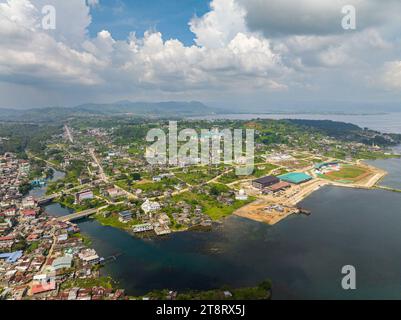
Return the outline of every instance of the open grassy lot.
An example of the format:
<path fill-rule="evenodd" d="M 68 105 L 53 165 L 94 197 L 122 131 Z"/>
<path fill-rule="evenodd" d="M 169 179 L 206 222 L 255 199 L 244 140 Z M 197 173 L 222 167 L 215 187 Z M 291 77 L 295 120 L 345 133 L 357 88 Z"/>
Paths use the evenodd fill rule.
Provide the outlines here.
<path fill-rule="evenodd" d="M 246 201 L 235 201 L 230 205 L 219 202 L 216 198 L 210 195 L 206 194 L 201 194 L 193 192 L 187 192 L 180 194 L 173 197 L 174 201 L 178 202 L 180 201 L 184 201 L 194 207 L 199 204 L 203 209 L 205 214 L 207 214 L 210 218 L 214 220 L 218 220 L 227 216 L 231 215 L 234 211 L 247 204 L 255 200 L 251 197 Z"/>
<path fill-rule="evenodd" d="M 253 175 L 245 176 L 240 176 L 236 174 L 235 169 L 235 168 L 229 172 L 221 176 L 218 180 L 218 182 L 222 183 L 227 184 L 240 180 L 249 179 L 254 179 L 262 177 L 270 174 L 271 171 L 278 168 L 279 167 L 275 165 L 270 163 L 265 163 L 267 164 L 262 164 L 256 165 L 252 174 Z"/>
<path fill-rule="evenodd" d="M 204 183 L 205 183 L 211 180 L 219 174 L 218 170 L 196 169 L 195 169 L 188 172 L 185 172 L 175 173 L 175 176 L 185 182 L 191 185 L 198 185 Z"/>
<path fill-rule="evenodd" d="M 369 169 L 362 167 L 354 165 L 343 165 L 340 170 L 341 171 L 334 171 L 321 176 L 332 181 L 346 183 L 353 183 L 358 181 L 365 177 L 370 173 Z"/>
<path fill-rule="evenodd" d="M 102 277 L 98 278 L 76 279 L 68 280 L 61 285 L 61 290 L 69 289 L 74 287 L 87 288 L 92 288 L 96 286 L 99 286 L 108 289 L 112 289 L 114 285 L 114 283 L 111 277 Z"/>

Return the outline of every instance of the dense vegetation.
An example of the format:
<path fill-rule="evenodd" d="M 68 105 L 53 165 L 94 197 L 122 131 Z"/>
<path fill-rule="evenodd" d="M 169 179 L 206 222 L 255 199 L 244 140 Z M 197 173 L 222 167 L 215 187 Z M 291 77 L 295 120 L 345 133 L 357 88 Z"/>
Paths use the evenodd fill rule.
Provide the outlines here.
<path fill-rule="evenodd" d="M 42 154 L 46 147 L 47 140 L 53 135 L 62 133 L 62 127 L 58 126 L 29 124 L 13 123 L 0 123 L 0 136 L 3 140 L 0 143 L 0 154 L 7 152 L 12 152 L 17 154 L 21 158 L 26 158 L 25 150 L 29 150 L 37 154 Z"/>
<path fill-rule="evenodd" d="M 397 134 L 382 134 L 376 131 L 371 130 L 367 128 L 361 128 L 353 124 L 333 121 L 329 120 L 286 120 L 290 123 L 308 129 L 313 129 L 323 134 L 340 140 L 358 142 L 369 145 L 373 144 L 383 146 L 389 146 L 401 143 L 401 135 Z"/>
<path fill-rule="evenodd" d="M 272 285 L 270 280 L 267 280 L 254 287 L 234 288 L 227 286 L 215 290 L 199 291 L 194 291 L 178 292 L 176 299 L 179 300 L 265 300 L 271 298 L 271 291 Z M 148 294 L 147 297 L 160 300 L 165 300 L 168 295 L 168 290 L 164 290 L 160 291 L 154 291 Z"/>

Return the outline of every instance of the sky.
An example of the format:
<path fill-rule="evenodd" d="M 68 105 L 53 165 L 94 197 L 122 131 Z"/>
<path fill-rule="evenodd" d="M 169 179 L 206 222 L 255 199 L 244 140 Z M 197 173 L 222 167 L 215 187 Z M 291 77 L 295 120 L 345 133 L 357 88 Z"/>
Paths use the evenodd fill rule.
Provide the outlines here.
<path fill-rule="evenodd" d="M 400 101 L 401 95 L 401 0 L 149 0 L 0 0 L 0 107 L 26 108 L 56 106 L 72 106 L 88 102 L 107 103 L 123 100 L 140 101 L 201 101 L 208 105 L 242 111 L 296 110 L 300 112 L 313 108 L 326 112 L 333 110 L 383 111 L 389 109 L 401 111 Z M 346 4 L 355 7 L 355 28 L 343 29 L 343 21 L 349 12 L 341 11 Z M 49 4 L 55 11 L 48 11 Z"/>

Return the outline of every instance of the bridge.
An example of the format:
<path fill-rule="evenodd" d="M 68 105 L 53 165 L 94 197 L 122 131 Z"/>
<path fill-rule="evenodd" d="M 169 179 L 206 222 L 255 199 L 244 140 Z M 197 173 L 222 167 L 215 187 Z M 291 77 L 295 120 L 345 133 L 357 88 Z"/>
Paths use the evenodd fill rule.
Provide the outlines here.
<path fill-rule="evenodd" d="M 36 200 L 38 204 L 39 205 L 43 205 L 48 203 L 52 201 L 56 198 L 60 197 L 63 194 L 59 193 L 54 193 L 56 194 L 53 194 L 41 197 L 37 199 Z"/>
<path fill-rule="evenodd" d="M 90 216 L 98 212 L 100 209 L 94 208 L 96 209 L 90 209 L 64 216 L 57 218 L 58 221 L 63 222 L 72 221 L 82 219 Z"/>

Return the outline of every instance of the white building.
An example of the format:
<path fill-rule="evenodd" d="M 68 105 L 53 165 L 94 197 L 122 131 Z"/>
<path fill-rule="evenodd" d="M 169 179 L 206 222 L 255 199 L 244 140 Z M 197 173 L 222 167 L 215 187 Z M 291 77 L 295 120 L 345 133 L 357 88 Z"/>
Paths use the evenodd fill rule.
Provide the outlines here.
<path fill-rule="evenodd" d="M 240 200 L 243 201 L 248 200 L 248 196 L 245 192 L 245 190 L 241 189 L 237 195 L 236 193 L 236 200 Z"/>
<path fill-rule="evenodd" d="M 80 259 L 87 263 L 91 264 L 95 264 L 99 262 L 100 258 L 96 252 L 95 250 L 91 249 L 84 249 L 86 250 L 82 250 L 80 254 L 78 255 Z"/>
<path fill-rule="evenodd" d="M 32 208 L 36 207 L 36 204 L 34 199 L 32 199 L 34 198 L 30 196 L 25 198 L 22 201 L 22 207 L 25 209 Z"/>
<path fill-rule="evenodd" d="M 148 198 L 141 206 L 142 210 L 146 213 L 152 212 L 155 211 L 160 210 L 160 204 L 157 202 L 150 201 Z"/>

